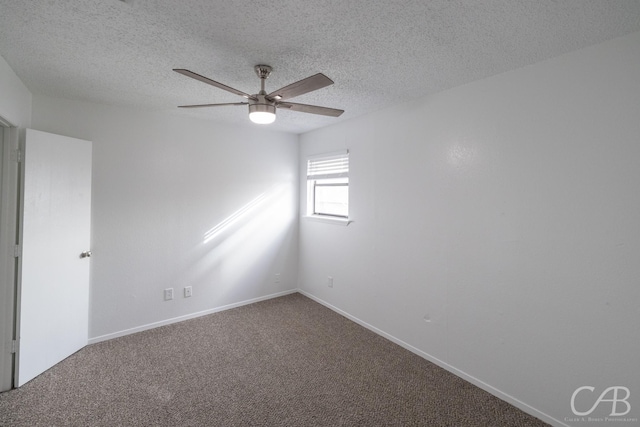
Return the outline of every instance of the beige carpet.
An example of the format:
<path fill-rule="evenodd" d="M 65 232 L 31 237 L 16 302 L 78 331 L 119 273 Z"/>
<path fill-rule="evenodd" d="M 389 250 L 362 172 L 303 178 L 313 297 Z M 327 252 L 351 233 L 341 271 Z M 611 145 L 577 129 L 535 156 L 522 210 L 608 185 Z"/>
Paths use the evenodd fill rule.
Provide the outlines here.
<path fill-rule="evenodd" d="M 88 346 L 17 390 L 0 394 L 0 425 L 5 426 L 479 426 L 542 426 L 546 424 L 298 293 L 282 297 Z"/>

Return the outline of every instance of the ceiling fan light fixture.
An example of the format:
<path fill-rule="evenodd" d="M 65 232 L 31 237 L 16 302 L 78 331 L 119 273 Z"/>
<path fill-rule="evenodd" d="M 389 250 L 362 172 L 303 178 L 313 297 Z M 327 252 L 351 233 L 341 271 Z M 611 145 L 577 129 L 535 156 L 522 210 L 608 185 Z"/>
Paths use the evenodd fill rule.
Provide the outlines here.
<path fill-rule="evenodd" d="M 270 124 L 274 122 L 276 117 L 275 113 L 268 112 L 264 111 L 255 111 L 249 113 L 249 117 L 251 121 L 257 124 Z"/>
<path fill-rule="evenodd" d="M 258 101 L 254 101 L 250 100 L 249 107 L 249 117 L 252 122 L 259 124 L 269 124 L 274 122 L 276 118 L 276 108 L 274 104 L 266 101 L 262 95 L 258 95 Z"/>

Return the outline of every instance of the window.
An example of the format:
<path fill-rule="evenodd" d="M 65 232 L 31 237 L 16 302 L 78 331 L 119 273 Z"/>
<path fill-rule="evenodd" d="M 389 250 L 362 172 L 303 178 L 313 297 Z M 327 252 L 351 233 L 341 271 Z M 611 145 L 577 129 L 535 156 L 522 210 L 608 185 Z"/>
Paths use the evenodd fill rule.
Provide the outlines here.
<path fill-rule="evenodd" d="M 340 219 L 347 219 L 349 212 L 349 156 L 347 150 L 339 152 L 326 154 L 308 159 L 307 167 L 307 214 L 311 216 L 317 216 Z"/>

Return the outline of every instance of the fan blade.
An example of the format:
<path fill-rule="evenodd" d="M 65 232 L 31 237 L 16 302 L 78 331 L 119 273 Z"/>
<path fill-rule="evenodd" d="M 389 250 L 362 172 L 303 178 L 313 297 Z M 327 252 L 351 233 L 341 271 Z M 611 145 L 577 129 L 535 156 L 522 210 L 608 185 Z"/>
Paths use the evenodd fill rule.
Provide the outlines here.
<path fill-rule="evenodd" d="M 304 104 L 285 102 L 281 102 L 276 104 L 276 108 L 282 108 L 300 112 L 322 115 L 334 117 L 338 117 L 345 111 L 343 110 L 318 106 Z"/>
<path fill-rule="evenodd" d="M 320 89 L 333 84 L 333 81 L 322 73 L 318 73 L 318 74 L 311 76 L 286 86 L 267 95 L 267 98 L 275 101 L 288 99 Z"/>
<path fill-rule="evenodd" d="M 198 74 L 185 69 L 172 69 L 176 72 L 200 81 L 213 86 L 227 91 L 244 97 L 248 99 L 252 98 L 252 96 L 248 94 L 220 83 Z"/>
<path fill-rule="evenodd" d="M 226 103 L 208 104 L 188 105 L 177 106 L 180 108 L 191 108 L 212 107 L 220 106 L 241 105 L 248 105 L 248 103 L 246 102 L 239 102 L 235 103 Z"/>

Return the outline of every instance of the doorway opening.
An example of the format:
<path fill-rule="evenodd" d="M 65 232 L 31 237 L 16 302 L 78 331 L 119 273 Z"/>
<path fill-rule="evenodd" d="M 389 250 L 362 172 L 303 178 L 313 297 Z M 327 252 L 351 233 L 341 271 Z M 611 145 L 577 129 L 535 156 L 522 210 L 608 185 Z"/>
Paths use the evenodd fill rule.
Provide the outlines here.
<path fill-rule="evenodd" d="M 16 342 L 16 291 L 17 267 L 19 247 L 17 246 L 18 194 L 18 152 L 17 129 L 0 116 L 0 392 L 6 391 L 14 387 Z"/>

